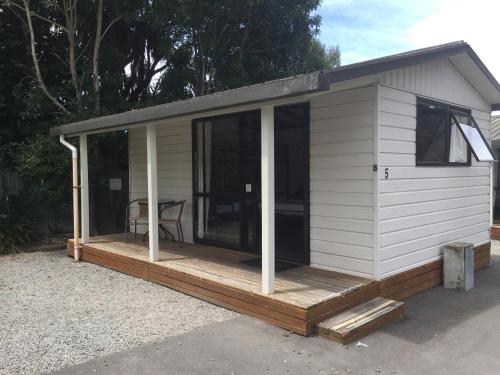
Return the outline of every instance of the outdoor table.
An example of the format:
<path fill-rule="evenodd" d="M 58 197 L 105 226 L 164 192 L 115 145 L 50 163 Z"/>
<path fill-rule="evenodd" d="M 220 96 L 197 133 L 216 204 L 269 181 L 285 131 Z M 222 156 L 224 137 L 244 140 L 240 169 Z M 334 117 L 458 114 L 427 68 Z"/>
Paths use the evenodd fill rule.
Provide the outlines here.
<path fill-rule="evenodd" d="M 162 211 L 166 209 L 171 205 L 176 203 L 177 202 L 173 199 L 159 199 L 158 202 L 158 217 L 160 218 Z M 174 242 L 175 238 L 173 234 L 166 228 L 161 224 L 159 224 L 159 226 L 164 233 L 166 237 L 170 236 L 171 237 Z M 143 241 L 144 243 L 145 239 L 149 232 L 149 230 L 144 233 L 143 237 Z M 143 203 L 139 202 L 139 204 L 143 204 L 147 205 L 149 203 L 145 202 Z"/>

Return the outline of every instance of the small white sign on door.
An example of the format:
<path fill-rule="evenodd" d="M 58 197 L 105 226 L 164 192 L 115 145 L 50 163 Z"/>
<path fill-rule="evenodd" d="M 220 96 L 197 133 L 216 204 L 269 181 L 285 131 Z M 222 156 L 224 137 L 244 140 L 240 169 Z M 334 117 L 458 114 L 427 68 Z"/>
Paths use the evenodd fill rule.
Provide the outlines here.
<path fill-rule="evenodd" d="M 248 193 L 252 192 L 252 185 L 250 184 L 246 184 L 245 187 L 245 191 Z"/>
<path fill-rule="evenodd" d="M 109 190 L 112 191 L 118 191 L 122 190 L 122 183 L 121 178 L 110 178 L 109 181 Z"/>

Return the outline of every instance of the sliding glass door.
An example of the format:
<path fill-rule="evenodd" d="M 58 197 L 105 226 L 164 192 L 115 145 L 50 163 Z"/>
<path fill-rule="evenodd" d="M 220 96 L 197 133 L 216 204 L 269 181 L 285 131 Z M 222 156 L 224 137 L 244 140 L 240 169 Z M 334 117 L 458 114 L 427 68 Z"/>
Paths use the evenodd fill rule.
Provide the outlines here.
<path fill-rule="evenodd" d="M 196 215 L 195 228 L 195 239 L 201 242 L 210 243 L 237 249 L 257 252 L 257 200 L 259 196 L 260 176 L 260 112 L 249 112 L 238 114 L 194 121 L 194 130 L 195 189 L 194 194 Z"/>
<path fill-rule="evenodd" d="M 309 106 L 301 104 L 276 108 L 275 113 L 275 227 L 276 257 L 309 265 L 309 135 Z"/>
<path fill-rule="evenodd" d="M 193 183 L 195 241 L 252 252 L 260 255 L 260 228 L 261 224 L 260 181 L 261 172 L 260 163 L 260 111 L 254 111 L 196 120 L 193 123 Z M 278 258 L 290 260 L 300 263 L 309 263 L 309 220 L 308 183 L 309 179 L 308 150 L 308 120 L 309 108 L 307 104 L 277 107 L 275 113 L 275 130 L 276 254 Z"/>

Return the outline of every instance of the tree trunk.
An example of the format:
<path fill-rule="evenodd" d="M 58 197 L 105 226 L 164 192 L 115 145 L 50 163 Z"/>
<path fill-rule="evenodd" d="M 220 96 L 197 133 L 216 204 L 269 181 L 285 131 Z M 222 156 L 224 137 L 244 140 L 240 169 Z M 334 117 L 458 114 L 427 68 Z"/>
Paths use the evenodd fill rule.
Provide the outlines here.
<path fill-rule="evenodd" d="M 99 55 L 102 38 L 102 28 L 103 6 L 103 0 L 98 0 L 97 5 L 97 10 L 96 31 L 94 48 L 93 55 L 93 73 L 92 80 L 93 78 L 94 100 L 94 111 L 97 115 L 100 111 L 100 92 L 99 69 Z"/>
<path fill-rule="evenodd" d="M 203 47 L 201 40 L 201 38 L 198 33 L 196 36 L 198 48 L 197 55 L 198 59 L 199 71 L 198 69 L 197 85 L 196 96 L 201 96 L 205 94 L 205 82 L 206 68 L 205 57 Z"/>
<path fill-rule="evenodd" d="M 69 55 L 69 62 L 70 72 L 75 92 L 75 97 L 80 110 L 80 99 L 81 95 L 80 88 L 76 66 L 76 59 L 75 50 L 76 46 L 75 39 L 76 35 L 77 15 L 76 8 L 77 4 L 77 0 L 64 0 L 63 3 L 64 11 L 66 22 L 66 28 L 68 41 Z"/>
<path fill-rule="evenodd" d="M 27 0 L 23 0 L 24 9 L 26 14 L 30 38 L 31 54 L 34 66 L 36 77 L 39 85 L 42 91 L 52 103 L 56 105 L 60 110 L 67 114 L 71 114 L 54 96 L 53 97 L 47 88 L 43 79 L 39 65 L 38 58 L 36 52 L 35 38 L 31 15 L 31 11 Z"/>

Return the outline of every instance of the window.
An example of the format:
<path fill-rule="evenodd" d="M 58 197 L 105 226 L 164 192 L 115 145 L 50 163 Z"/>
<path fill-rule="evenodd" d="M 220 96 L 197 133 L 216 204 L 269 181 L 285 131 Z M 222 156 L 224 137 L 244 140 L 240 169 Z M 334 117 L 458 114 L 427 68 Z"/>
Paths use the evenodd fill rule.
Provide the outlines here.
<path fill-rule="evenodd" d="M 493 161 L 494 157 L 489 146 L 479 128 L 470 111 L 423 99 L 419 99 L 417 103 L 416 152 L 416 165 L 427 166 L 460 165 L 468 167 L 471 163 L 471 150 L 477 161 Z"/>
<path fill-rule="evenodd" d="M 473 117 L 471 117 L 471 123 L 467 123 L 463 121 L 457 116 L 452 115 L 452 119 L 454 123 L 452 126 L 456 126 L 457 129 L 459 129 L 469 145 L 477 161 L 495 161 L 494 156 L 492 151 L 489 145 L 480 130 L 478 126 Z"/>
<path fill-rule="evenodd" d="M 448 115 L 448 109 L 444 106 L 419 101 L 417 108 L 416 148 L 416 159 L 417 165 L 423 165 L 436 164 L 440 165 L 449 163 L 450 123 Z"/>

